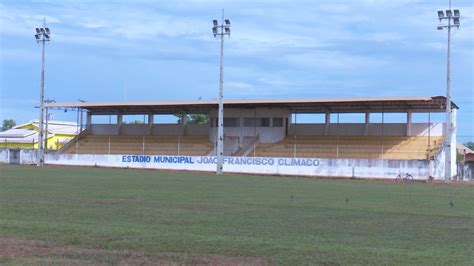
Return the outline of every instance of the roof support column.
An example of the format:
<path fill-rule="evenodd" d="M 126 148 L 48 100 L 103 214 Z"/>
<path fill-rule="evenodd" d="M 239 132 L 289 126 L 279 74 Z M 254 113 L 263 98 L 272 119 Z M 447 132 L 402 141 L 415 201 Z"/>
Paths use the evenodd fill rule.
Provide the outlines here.
<path fill-rule="evenodd" d="M 326 137 L 329 133 L 330 125 L 330 112 L 326 112 L 325 115 L 325 135 Z"/>
<path fill-rule="evenodd" d="M 365 114 L 365 136 L 368 136 L 369 135 L 370 123 L 370 112 L 366 111 Z"/>
<path fill-rule="evenodd" d="M 120 135 L 121 131 L 121 128 L 123 124 L 123 114 L 117 114 L 117 135 Z"/>
<path fill-rule="evenodd" d="M 154 115 L 152 114 L 148 114 L 148 135 L 152 135 L 152 131 L 154 122 Z"/>
<path fill-rule="evenodd" d="M 80 112 L 80 117 L 79 122 L 80 120 L 79 124 L 80 122 L 80 131 L 78 132 L 82 132 L 83 128 L 83 109 L 81 108 L 79 108 Z"/>
<path fill-rule="evenodd" d="M 87 130 L 91 130 L 91 126 L 92 114 L 89 110 L 86 114 L 86 128 Z"/>
<path fill-rule="evenodd" d="M 183 113 L 181 114 L 181 118 L 182 130 L 181 135 L 186 135 L 186 128 L 188 121 L 188 117 L 187 113 Z"/>
<path fill-rule="evenodd" d="M 240 111 L 239 124 L 240 128 L 239 143 L 239 148 L 242 148 L 243 146 L 244 137 L 243 132 L 244 119 L 243 116 L 242 111 Z"/>
<path fill-rule="evenodd" d="M 406 134 L 407 136 L 411 136 L 412 135 L 411 133 L 412 129 L 411 131 L 412 125 L 412 112 L 413 111 L 409 110 L 407 112 L 407 123 Z"/>

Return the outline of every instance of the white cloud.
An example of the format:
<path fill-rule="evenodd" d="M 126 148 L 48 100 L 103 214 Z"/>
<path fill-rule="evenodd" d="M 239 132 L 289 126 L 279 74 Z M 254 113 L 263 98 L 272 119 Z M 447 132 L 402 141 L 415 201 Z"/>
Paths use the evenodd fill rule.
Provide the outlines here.
<path fill-rule="evenodd" d="M 315 69 L 321 69 L 340 70 L 344 71 L 351 70 L 355 70 L 370 69 L 382 66 L 387 63 L 386 62 L 375 57 L 355 55 L 333 51 L 316 51 L 304 53 L 292 54 L 282 57 L 280 61 L 286 62 L 294 66 Z"/>

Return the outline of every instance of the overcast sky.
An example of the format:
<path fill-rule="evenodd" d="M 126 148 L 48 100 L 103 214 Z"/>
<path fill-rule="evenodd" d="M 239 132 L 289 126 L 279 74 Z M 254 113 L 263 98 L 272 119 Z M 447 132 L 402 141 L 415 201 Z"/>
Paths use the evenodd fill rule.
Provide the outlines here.
<path fill-rule="evenodd" d="M 225 16 L 232 20 L 232 36 L 225 40 L 225 98 L 294 98 L 327 97 L 406 96 L 426 96 L 445 95 L 446 71 L 446 31 L 437 31 L 437 10 L 447 9 L 448 1 L 369 0 L 347 1 L 335 0 L 289 1 L 220 1 L 216 0 L 164 1 L 39 1 L 1 0 L 0 5 L 0 72 L 1 98 L 0 119 L 13 118 L 19 123 L 37 118 L 37 111 L 34 107 L 39 102 L 40 58 L 40 47 L 34 40 L 34 28 L 40 26 L 44 16 L 52 32 L 52 41 L 47 45 L 46 66 L 46 96 L 61 101 L 76 101 L 80 99 L 91 101 L 153 100 L 215 99 L 218 92 L 219 43 L 211 34 L 211 20 L 220 17 L 221 8 L 225 8 Z M 474 33 L 472 0 L 453 0 L 453 8 L 461 9 L 461 28 L 452 32 L 452 77 L 453 99 L 460 107 L 458 114 L 459 134 L 464 140 L 474 140 L 473 116 L 474 93 L 473 89 Z M 76 120 L 69 114 L 56 114 L 54 118 Z"/>

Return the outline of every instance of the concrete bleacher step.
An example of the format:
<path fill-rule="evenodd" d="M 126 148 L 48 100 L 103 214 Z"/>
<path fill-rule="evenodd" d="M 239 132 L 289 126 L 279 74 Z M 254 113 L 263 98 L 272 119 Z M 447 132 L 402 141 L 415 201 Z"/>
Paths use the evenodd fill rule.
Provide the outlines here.
<path fill-rule="evenodd" d="M 85 135 L 78 140 L 78 145 L 72 145 L 62 153 L 72 154 L 76 153 L 83 154 L 150 154 L 177 155 L 179 145 L 179 154 L 186 155 L 206 155 L 214 148 L 210 142 L 208 136 L 178 136 L 174 135 L 152 136 L 129 136 L 117 135 L 109 136 Z"/>
<path fill-rule="evenodd" d="M 389 137 L 373 136 L 362 137 L 342 136 L 338 137 L 330 136 L 289 136 L 278 143 L 268 144 L 256 144 L 256 156 L 301 157 L 342 158 L 373 158 L 396 159 L 413 159 L 420 160 L 427 159 L 429 154 L 435 153 L 439 149 L 439 145 L 443 142 L 441 137 Z"/>

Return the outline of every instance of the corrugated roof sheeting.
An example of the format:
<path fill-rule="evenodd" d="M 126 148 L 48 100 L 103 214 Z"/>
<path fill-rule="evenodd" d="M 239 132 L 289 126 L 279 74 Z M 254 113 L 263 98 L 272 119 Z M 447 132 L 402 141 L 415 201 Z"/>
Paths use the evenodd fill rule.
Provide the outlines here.
<path fill-rule="evenodd" d="M 319 99 L 294 99 L 240 100 L 224 100 L 225 108 L 283 108 L 291 110 L 295 112 L 367 112 L 405 112 L 409 110 L 416 112 L 444 112 L 446 100 L 445 96 L 436 96 L 432 97 L 427 96 L 423 97 L 383 97 L 361 98 L 341 98 Z M 193 100 L 189 101 L 157 101 L 135 102 L 100 102 L 94 103 L 66 102 L 62 102 L 48 104 L 50 108 L 83 108 L 97 114 L 113 114 L 118 113 L 127 114 L 168 113 L 191 112 L 206 112 L 218 109 L 218 102 L 215 100 Z M 454 103 L 452 108 L 458 108 Z"/>

